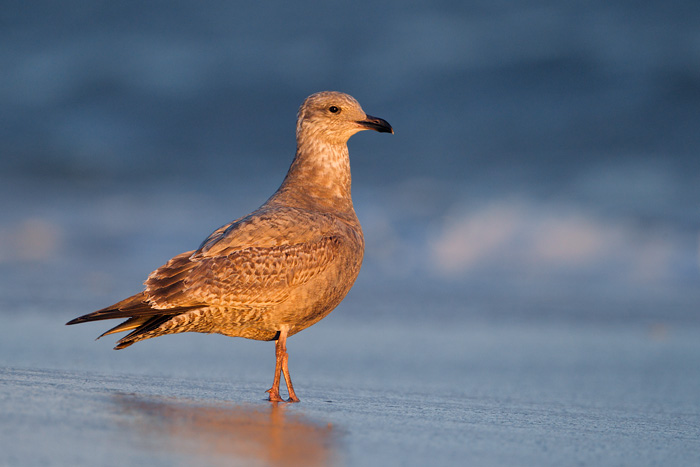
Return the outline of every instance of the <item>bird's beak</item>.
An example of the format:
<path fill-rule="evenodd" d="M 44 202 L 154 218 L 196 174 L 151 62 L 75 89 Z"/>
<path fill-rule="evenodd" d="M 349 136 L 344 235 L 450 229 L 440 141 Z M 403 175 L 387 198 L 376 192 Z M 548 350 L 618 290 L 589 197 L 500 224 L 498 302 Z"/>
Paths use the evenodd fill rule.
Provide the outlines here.
<path fill-rule="evenodd" d="M 357 122 L 360 125 L 368 129 L 374 130 L 378 132 L 385 132 L 393 134 L 394 132 L 391 126 L 386 120 L 368 115 L 366 115 L 365 119 Z"/>

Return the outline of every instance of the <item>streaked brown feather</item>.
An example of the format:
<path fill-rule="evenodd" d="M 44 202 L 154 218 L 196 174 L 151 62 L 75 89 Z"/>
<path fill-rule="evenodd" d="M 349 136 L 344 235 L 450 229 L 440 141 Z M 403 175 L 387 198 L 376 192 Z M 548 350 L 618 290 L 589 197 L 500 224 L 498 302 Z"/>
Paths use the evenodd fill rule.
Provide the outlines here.
<path fill-rule="evenodd" d="M 340 239 L 336 237 L 324 237 L 315 242 L 276 246 L 268 248 L 250 247 L 219 257 L 208 257 L 193 261 L 178 255 L 176 263 L 172 261 L 155 271 L 146 282 L 146 296 L 150 304 L 161 310 L 182 307 L 218 306 L 239 307 L 266 307 L 279 303 L 289 296 L 293 288 L 306 282 L 324 270 L 338 256 L 341 245 Z M 164 280 L 174 277 L 179 280 Z"/>
<path fill-rule="evenodd" d="M 146 337 L 141 337 L 158 328 L 158 327 L 172 318 L 172 316 L 154 316 L 147 320 L 132 332 L 118 341 L 114 349 L 119 350 L 127 347 L 140 340 L 144 339 Z"/>
<path fill-rule="evenodd" d="M 166 310 L 162 310 L 155 308 L 147 301 L 145 292 L 141 292 L 117 303 L 111 306 L 79 317 L 68 322 L 69 325 L 92 321 L 111 319 L 136 317 L 139 316 L 151 316 L 164 314 L 177 314 L 190 309 L 194 307 L 176 307 Z"/>
<path fill-rule="evenodd" d="M 146 316 L 137 316 L 139 317 L 134 317 L 127 320 L 112 328 L 100 335 L 97 339 L 99 339 L 107 335 L 132 330 L 137 328 L 143 324 L 152 317 Z"/>

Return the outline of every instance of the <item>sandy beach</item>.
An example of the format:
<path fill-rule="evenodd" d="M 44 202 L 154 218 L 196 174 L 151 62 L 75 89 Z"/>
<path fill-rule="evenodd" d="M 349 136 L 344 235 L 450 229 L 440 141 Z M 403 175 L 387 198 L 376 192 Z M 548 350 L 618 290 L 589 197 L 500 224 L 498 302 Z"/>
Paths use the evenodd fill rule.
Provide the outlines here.
<path fill-rule="evenodd" d="M 369 327 L 345 317 L 330 319 L 290 343 L 301 404 L 272 404 L 264 400 L 272 358 L 269 344 L 207 336 L 172 336 L 122 352 L 112 352 L 108 342 L 89 342 L 95 331 L 88 326 L 71 333 L 50 328 L 40 316 L 10 320 L 3 325 L 0 352 L 1 465 L 574 465 L 694 465 L 700 458 L 695 444 L 700 434 L 700 375 L 700 348 L 696 329 L 610 326 L 456 324 L 452 326 L 400 325 L 385 322 Z"/>

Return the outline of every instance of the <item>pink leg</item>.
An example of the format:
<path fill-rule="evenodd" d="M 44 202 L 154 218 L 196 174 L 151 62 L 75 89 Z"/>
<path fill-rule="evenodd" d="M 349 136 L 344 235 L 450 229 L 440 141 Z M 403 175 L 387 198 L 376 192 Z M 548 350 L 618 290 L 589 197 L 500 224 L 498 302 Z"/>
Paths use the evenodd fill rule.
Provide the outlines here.
<path fill-rule="evenodd" d="M 299 402 L 299 399 L 296 395 L 292 383 L 290 374 L 288 368 L 288 355 L 286 351 L 286 346 L 285 344 L 284 354 L 283 352 L 282 370 L 286 385 L 288 390 L 289 396 L 288 402 Z"/>
<path fill-rule="evenodd" d="M 285 382 L 288 390 L 289 396 L 288 402 L 300 402 L 294 391 L 288 368 L 288 355 L 286 349 L 286 340 L 288 332 L 288 327 L 283 325 L 276 343 L 276 360 L 275 375 L 272 387 L 267 391 L 269 394 L 269 400 L 275 402 L 283 401 L 280 395 L 279 389 L 280 383 L 280 373 L 284 376 Z"/>
<path fill-rule="evenodd" d="M 281 334 L 279 339 L 277 340 L 275 350 L 276 356 L 275 375 L 272 386 L 267 392 L 269 393 L 269 400 L 273 402 L 280 402 L 284 400 L 281 397 L 279 392 L 280 380 L 280 373 L 282 370 L 282 364 L 283 360 L 282 357 L 283 351 L 280 343 L 281 341 Z"/>

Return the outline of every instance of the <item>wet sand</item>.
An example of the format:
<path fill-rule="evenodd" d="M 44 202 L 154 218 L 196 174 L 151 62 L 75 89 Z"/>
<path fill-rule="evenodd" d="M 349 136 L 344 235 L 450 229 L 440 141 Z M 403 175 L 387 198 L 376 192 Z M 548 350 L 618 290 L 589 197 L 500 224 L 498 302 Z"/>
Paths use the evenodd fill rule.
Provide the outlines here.
<path fill-rule="evenodd" d="M 372 327 L 346 316 L 333 316 L 289 341 L 290 362 L 301 403 L 274 405 L 264 400 L 273 358 L 272 344 L 203 335 L 169 336 L 115 353 L 107 341 L 90 342 L 98 326 L 64 330 L 59 322 L 31 314 L 5 321 L 0 342 L 0 465 L 621 465 L 695 465 L 700 459 L 697 442 L 700 436 L 700 344 L 696 338 L 698 329 L 661 326 L 483 323 L 441 325 L 377 322 Z"/>

